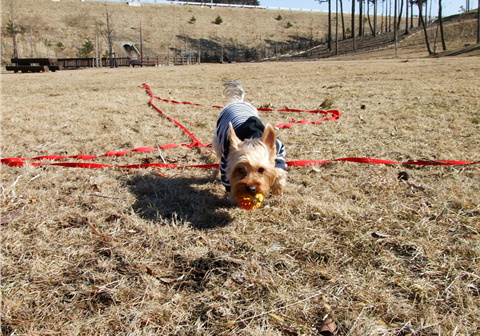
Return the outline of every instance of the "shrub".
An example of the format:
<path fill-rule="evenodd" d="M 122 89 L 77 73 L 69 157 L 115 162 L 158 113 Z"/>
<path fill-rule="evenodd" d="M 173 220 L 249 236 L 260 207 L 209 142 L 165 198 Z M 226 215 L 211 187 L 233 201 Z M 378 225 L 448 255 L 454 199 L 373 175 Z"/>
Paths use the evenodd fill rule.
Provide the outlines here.
<path fill-rule="evenodd" d="M 220 15 L 219 14 L 213 22 L 215 24 L 220 25 L 223 21 Z"/>
<path fill-rule="evenodd" d="M 87 38 L 81 48 L 78 49 L 78 56 L 84 58 L 88 58 L 94 49 L 94 44 L 89 40 L 91 39 Z"/>
<path fill-rule="evenodd" d="M 58 42 L 54 45 L 62 51 L 66 49 L 66 48 L 63 44 L 62 42 Z"/>
<path fill-rule="evenodd" d="M 192 16 L 190 20 L 189 19 L 188 23 L 193 24 L 197 21 L 196 20 L 195 16 Z"/>

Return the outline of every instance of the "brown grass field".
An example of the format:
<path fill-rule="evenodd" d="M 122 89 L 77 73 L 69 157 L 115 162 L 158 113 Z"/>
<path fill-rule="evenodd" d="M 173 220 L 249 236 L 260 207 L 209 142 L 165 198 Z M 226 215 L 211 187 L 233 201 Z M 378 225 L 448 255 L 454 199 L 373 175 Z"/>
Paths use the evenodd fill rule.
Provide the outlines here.
<path fill-rule="evenodd" d="M 2 335 L 472 335 L 480 335 L 480 174 L 479 165 L 453 166 L 409 166 L 336 162 L 321 165 L 289 168 L 289 182 L 284 196 L 268 198 L 259 210 L 246 211 L 228 204 L 216 170 L 188 169 L 84 169 L 53 166 L 1 167 Z M 480 57 L 341 60 L 284 63 L 209 65 L 178 67 L 98 69 L 31 74 L 2 74 L 2 158 L 47 155 L 100 154 L 146 146 L 155 147 L 170 143 L 191 143 L 181 130 L 148 106 L 149 97 L 141 85 L 146 82 L 159 97 L 209 105 L 223 105 L 222 81 L 233 78 L 242 82 L 253 105 L 279 108 L 316 109 L 326 100 L 343 113 L 340 120 L 298 125 L 277 132 L 287 147 L 287 160 L 325 160 L 348 157 L 364 157 L 398 161 L 417 160 L 480 160 Z M 156 162 L 199 164 L 216 162 L 207 149 L 180 148 L 97 159 L 92 162 L 117 165 Z M 202 141 L 209 144 L 219 111 L 212 108 L 170 104 L 157 101 L 156 106 L 191 130 Z M 295 119 L 314 119 L 313 115 L 262 111 L 262 120 L 275 124 Z M 397 179 L 399 172 L 408 172 L 408 182 Z"/>

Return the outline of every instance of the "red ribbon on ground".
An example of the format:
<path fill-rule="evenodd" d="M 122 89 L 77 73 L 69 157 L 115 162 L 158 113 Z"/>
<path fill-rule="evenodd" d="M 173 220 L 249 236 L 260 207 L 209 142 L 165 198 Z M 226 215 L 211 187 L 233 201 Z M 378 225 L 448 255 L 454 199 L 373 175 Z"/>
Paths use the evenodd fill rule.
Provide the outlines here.
<path fill-rule="evenodd" d="M 167 144 L 157 148 L 147 147 L 142 147 L 118 152 L 114 151 L 110 151 L 104 154 L 98 156 L 92 155 L 76 155 L 70 156 L 52 155 L 38 156 L 30 159 L 24 158 L 2 158 L 0 163 L 15 167 L 19 167 L 28 165 L 33 166 L 57 166 L 77 168 L 106 168 L 137 169 L 154 167 L 159 168 L 200 168 L 207 169 L 218 168 L 218 164 L 181 165 L 161 163 L 150 163 L 126 165 L 114 165 L 80 162 L 56 162 L 52 163 L 30 162 L 43 160 L 56 161 L 67 159 L 91 160 L 103 157 L 122 156 L 132 152 L 149 152 L 161 149 L 170 149 L 180 146 L 184 146 L 189 148 L 196 147 L 203 147 L 208 149 L 210 145 L 204 144 L 195 137 L 187 128 L 177 121 L 167 115 L 154 104 L 155 99 L 165 102 L 196 106 L 204 106 L 204 105 L 187 102 L 182 102 L 156 97 L 150 88 L 147 84 L 142 84 L 150 98 L 149 104 L 153 109 L 176 125 L 193 140 L 191 144 Z M 413 161 L 401 162 L 368 158 L 349 157 L 323 161 L 311 160 L 289 161 L 286 165 L 294 167 L 325 164 L 325 163 L 341 161 L 374 164 L 430 165 L 465 165 L 478 164 L 479 162 L 443 160 L 429 161 Z M 323 118 L 313 121 L 306 119 L 297 121 L 293 119 L 290 123 L 284 124 L 278 124 L 276 128 L 290 128 L 296 123 L 306 124 L 307 123 L 317 124 L 326 120 L 335 120 L 340 118 L 340 111 L 334 110 L 325 111 L 317 110 L 281 109 L 277 110 L 269 108 L 259 108 L 258 111 L 300 112 L 304 112 L 314 114 L 323 114 Z M 212 108 L 222 109 L 222 106 L 212 106 Z"/>
<path fill-rule="evenodd" d="M 320 110 L 306 110 L 285 108 L 285 109 L 262 108 L 258 108 L 257 111 L 268 112 L 293 112 L 298 113 L 303 112 L 313 114 L 323 114 L 323 118 L 313 121 L 307 119 L 296 121 L 298 120 L 293 120 L 287 124 L 281 123 L 275 126 L 275 128 L 288 128 L 292 127 L 296 123 L 302 124 L 309 123 L 314 124 L 318 124 L 323 121 L 330 120 L 334 120 L 339 119 L 341 115 L 340 111 L 336 110 L 330 110 L 326 111 Z M 150 106 L 154 109 L 161 114 L 167 116 L 159 109 L 154 105 L 153 100 L 157 99 L 163 102 L 203 107 L 205 107 L 205 105 L 195 103 L 165 99 L 154 95 L 152 91 L 148 85 L 144 83 L 142 85 L 150 96 Z M 215 105 L 211 108 L 222 109 L 224 108 L 221 106 Z M 183 126 L 179 125 L 184 131 L 186 130 Z M 178 123 L 172 119 L 167 117 L 175 123 Z"/>
<path fill-rule="evenodd" d="M 168 116 L 156 106 L 153 102 L 156 97 L 155 96 L 150 88 L 150 87 L 146 84 L 141 85 L 145 88 L 150 97 L 149 105 L 157 112 L 165 117 L 173 123 L 182 129 L 182 131 L 188 135 L 193 141 L 190 145 L 183 145 L 181 146 L 186 146 L 190 148 L 195 146 L 202 147 L 207 147 L 207 145 L 206 145 L 201 142 L 184 126 L 180 123 L 178 122 L 174 119 Z M 202 105 L 185 102 L 182 102 L 182 104 L 185 104 L 197 106 L 201 106 Z M 170 101 L 170 102 L 178 104 L 180 104 L 180 102 L 174 101 Z M 163 99 L 159 98 L 163 101 L 168 101 Z M 174 147 L 170 147 L 168 148 L 172 148 Z"/>
<path fill-rule="evenodd" d="M 60 166 L 74 168 L 88 168 L 92 169 L 97 168 L 139 169 L 156 167 L 154 168 L 191 168 L 214 169 L 218 169 L 218 164 L 181 165 L 161 163 L 150 163 L 126 165 L 113 165 L 92 163 L 80 162 L 68 162 L 48 163 L 30 162 L 29 159 L 23 158 L 6 158 L 1 159 L 1 163 L 9 166 L 18 167 L 29 165 L 32 166 Z M 367 164 L 406 165 L 435 166 L 442 165 L 442 166 L 453 165 L 466 165 L 479 164 L 480 162 L 446 160 L 430 161 L 411 161 L 401 162 L 369 158 L 350 157 L 346 158 L 342 158 L 329 160 L 308 160 L 290 161 L 286 162 L 287 166 L 295 167 L 317 165 L 340 161 L 347 162 L 363 163 Z"/>

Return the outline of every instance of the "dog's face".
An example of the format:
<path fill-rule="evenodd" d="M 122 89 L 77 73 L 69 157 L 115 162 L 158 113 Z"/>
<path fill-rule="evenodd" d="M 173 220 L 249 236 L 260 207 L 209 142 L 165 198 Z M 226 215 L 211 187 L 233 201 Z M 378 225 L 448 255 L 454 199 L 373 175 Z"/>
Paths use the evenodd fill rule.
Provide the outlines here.
<path fill-rule="evenodd" d="M 275 168 L 275 135 L 273 127 L 268 124 L 261 139 L 249 139 L 242 142 L 236 135 L 232 126 L 230 123 L 229 138 L 230 136 L 229 169 L 232 196 L 238 196 L 246 194 L 254 195 L 259 193 L 266 197 L 268 196 L 272 187 L 277 179 L 277 172 Z"/>

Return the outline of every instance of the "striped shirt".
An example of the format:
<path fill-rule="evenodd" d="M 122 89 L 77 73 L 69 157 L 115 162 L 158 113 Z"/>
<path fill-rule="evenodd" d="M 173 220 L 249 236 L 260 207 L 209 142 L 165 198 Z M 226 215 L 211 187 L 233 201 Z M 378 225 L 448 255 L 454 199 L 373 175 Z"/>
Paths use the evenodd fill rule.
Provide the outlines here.
<path fill-rule="evenodd" d="M 229 179 L 227 175 L 228 157 L 230 148 L 229 135 L 229 123 L 231 122 L 237 136 L 240 140 L 261 138 L 263 134 L 265 127 L 258 117 L 258 112 L 251 104 L 244 102 L 229 104 L 221 113 L 218 119 L 217 124 L 216 136 L 222 147 L 222 153 L 220 165 L 221 180 L 228 193 L 231 187 Z M 279 168 L 286 169 L 285 157 L 286 153 L 284 145 L 280 140 L 276 139 L 276 162 L 275 167 Z"/>

